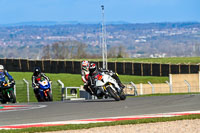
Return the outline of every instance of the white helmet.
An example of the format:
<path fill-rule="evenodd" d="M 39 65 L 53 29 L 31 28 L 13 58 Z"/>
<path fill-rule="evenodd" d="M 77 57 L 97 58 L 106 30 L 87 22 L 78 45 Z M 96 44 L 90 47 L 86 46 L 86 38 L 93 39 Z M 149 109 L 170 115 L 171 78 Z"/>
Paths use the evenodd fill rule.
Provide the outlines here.
<path fill-rule="evenodd" d="M 4 70 L 4 66 L 2 65 L 0 65 L 0 70 Z"/>

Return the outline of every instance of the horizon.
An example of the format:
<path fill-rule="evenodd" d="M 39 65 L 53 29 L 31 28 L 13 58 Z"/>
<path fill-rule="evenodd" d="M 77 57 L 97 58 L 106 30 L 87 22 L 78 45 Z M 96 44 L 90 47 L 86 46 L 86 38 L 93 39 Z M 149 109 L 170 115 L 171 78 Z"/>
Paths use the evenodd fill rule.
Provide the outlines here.
<path fill-rule="evenodd" d="M 76 21 L 82 23 L 92 23 L 101 22 L 102 16 L 101 5 L 105 5 L 105 22 L 116 22 L 139 23 L 151 23 L 176 22 L 200 22 L 200 17 L 199 15 L 200 9 L 198 6 L 200 3 L 200 1 L 196 0 L 190 0 L 192 1 L 184 0 L 170 0 L 166 1 L 156 0 L 149 0 L 147 3 L 146 0 L 126 0 L 126 2 L 119 0 L 83 0 L 85 1 L 79 0 L 72 1 L 68 0 L 58 0 L 54 1 L 50 0 L 38 0 L 32 1 L 20 0 L 16 1 L 12 0 L 0 0 L 0 19 L 1 17 L 0 25 L 13 24 L 19 23 L 34 22 L 47 22 L 45 21 L 67 22 Z"/>
<path fill-rule="evenodd" d="M 55 25 L 74 25 L 81 24 L 86 25 L 101 24 L 101 21 L 97 22 L 87 22 L 71 21 L 59 21 L 61 22 L 57 21 L 26 21 L 22 22 L 12 23 L 4 24 L 0 24 L 0 26 L 18 26 L 29 25 L 38 26 L 36 25 L 40 26 Z M 158 24 L 167 23 L 171 24 L 174 23 L 178 24 L 185 23 L 200 23 L 200 21 L 191 21 L 169 22 L 165 21 L 161 22 L 154 22 L 134 23 L 123 21 L 106 21 L 105 24 L 108 25 L 112 24 L 114 25 L 129 24 Z"/>

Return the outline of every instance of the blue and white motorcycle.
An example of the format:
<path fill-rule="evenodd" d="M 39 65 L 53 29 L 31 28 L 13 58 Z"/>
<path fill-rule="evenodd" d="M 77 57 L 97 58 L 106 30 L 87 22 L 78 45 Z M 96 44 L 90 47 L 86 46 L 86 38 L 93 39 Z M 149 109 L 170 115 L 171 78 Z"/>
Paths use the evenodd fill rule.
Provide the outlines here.
<path fill-rule="evenodd" d="M 51 86 L 50 82 L 45 79 L 41 79 L 38 83 L 39 83 L 39 87 L 40 99 L 37 100 L 39 101 L 53 101 L 52 91 L 51 90 Z"/>

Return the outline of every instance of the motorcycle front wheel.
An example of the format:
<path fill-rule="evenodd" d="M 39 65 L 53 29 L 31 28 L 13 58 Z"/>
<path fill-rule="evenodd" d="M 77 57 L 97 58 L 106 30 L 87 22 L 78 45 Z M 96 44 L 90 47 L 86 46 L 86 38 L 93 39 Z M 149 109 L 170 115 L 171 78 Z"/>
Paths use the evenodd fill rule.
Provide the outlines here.
<path fill-rule="evenodd" d="M 108 87 L 106 88 L 108 92 L 111 96 L 113 98 L 117 101 L 120 101 L 120 98 L 116 91 L 115 91 L 110 87 Z"/>
<path fill-rule="evenodd" d="M 126 96 L 123 90 L 119 95 L 120 96 L 120 100 L 125 100 L 126 98 Z"/>
<path fill-rule="evenodd" d="M 51 94 L 49 90 L 48 92 L 45 93 L 47 93 L 48 101 L 53 101 L 53 99 L 52 92 Z"/>
<path fill-rule="evenodd" d="M 12 103 L 16 103 L 16 97 L 14 93 L 15 92 L 11 90 L 8 94 L 10 98 L 10 102 Z"/>

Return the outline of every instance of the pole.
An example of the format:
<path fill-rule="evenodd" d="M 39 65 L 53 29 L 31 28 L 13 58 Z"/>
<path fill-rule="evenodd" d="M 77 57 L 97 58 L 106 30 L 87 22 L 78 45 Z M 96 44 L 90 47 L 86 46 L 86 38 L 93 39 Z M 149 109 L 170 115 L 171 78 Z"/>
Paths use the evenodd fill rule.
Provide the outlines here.
<path fill-rule="evenodd" d="M 61 101 L 64 101 L 64 89 L 65 91 L 64 83 L 60 80 L 56 81 L 61 85 Z M 67 90 L 66 89 L 66 91 L 67 91 Z"/>
<path fill-rule="evenodd" d="M 105 38 L 106 31 L 104 21 L 104 5 L 101 5 L 102 11 L 102 51 L 103 65 L 103 69 L 107 69 L 107 52 L 106 37 Z"/>
<path fill-rule="evenodd" d="M 152 94 L 156 93 L 155 92 L 155 89 L 153 85 L 149 80 L 148 83 L 152 88 Z"/>
<path fill-rule="evenodd" d="M 22 80 L 26 83 L 27 87 L 27 101 L 29 102 L 30 101 L 29 90 L 29 82 L 25 79 Z"/>

